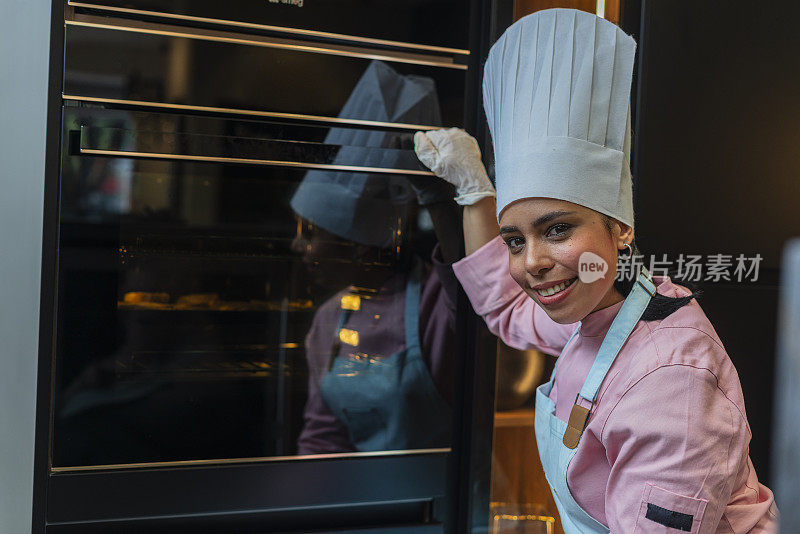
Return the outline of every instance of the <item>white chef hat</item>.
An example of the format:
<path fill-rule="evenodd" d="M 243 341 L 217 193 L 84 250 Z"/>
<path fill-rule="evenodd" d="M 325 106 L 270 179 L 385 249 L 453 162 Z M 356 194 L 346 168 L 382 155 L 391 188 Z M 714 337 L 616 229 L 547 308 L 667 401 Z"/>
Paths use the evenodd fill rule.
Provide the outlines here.
<path fill-rule="evenodd" d="M 571 9 L 547 9 L 528 15 L 510 26 L 490 50 L 484 69 L 483 90 L 484 106 L 494 146 L 498 220 L 503 209 L 516 200 L 532 197 L 545 197 L 570 201 L 610 216 L 632 227 L 634 223 L 630 166 L 630 93 L 636 42 L 616 25 L 593 14 Z"/>

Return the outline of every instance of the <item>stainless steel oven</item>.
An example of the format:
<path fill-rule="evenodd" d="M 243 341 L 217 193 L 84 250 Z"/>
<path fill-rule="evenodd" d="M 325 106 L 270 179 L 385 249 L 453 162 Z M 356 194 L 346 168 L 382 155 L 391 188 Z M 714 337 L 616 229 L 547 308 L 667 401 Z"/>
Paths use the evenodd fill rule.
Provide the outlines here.
<path fill-rule="evenodd" d="M 61 134 L 57 204 L 45 207 L 57 216 L 57 231 L 50 241 L 55 252 L 53 335 L 43 354 L 49 354 L 48 418 L 37 423 L 37 438 L 48 458 L 36 495 L 43 499 L 45 532 L 319 532 L 350 528 L 378 532 L 441 532 L 453 501 L 444 498 L 456 486 L 452 436 L 458 434 L 464 393 L 458 354 L 469 349 L 455 338 L 456 323 L 465 321 L 463 296 L 455 293 L 439 254 L 431 211 L 417 204 L 414 189 L 432 176 L 413 155 L 412 132 L 442 126 L 473 126 L 477 112 L 477 63 L 471 53 L 480 25 L 469 26 L 471 4 L 457 1 L 415 1 L 387 10 L 383 2 L 188 2 L 162 1 L 65 2 Z M 331 407 L 330 381 L 409 358 L 410 331 L 419 333 L 426 409 L 406 412 L 407 425 L 428 418 L 426 439 L 368 441 L 358 435 L 385 415 L 356 381 L 338 380 L 346 395 L 360 393 L 359 402 L 340 413 Z"/>

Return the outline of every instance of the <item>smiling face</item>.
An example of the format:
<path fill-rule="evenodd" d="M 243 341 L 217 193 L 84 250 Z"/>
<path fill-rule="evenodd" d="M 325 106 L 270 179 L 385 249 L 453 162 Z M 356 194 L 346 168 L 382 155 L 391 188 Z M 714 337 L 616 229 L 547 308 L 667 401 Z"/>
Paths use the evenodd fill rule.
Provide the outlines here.
<path fill-rule="evenodd" d="M 624 298 L 612 285 L 616 276 L 618 251 L 633 240 L 633 228 L 610 218 L 610 232 L 602 215 L 594 210 L 566 201 L 547 198 L 527 198 L 512 203 L 503 210 L 500 220 L 501 236 L 508 246 L 510 274 L 520 287 L 544 309 L 550 318 L 561 324 L 575 323 L 594 311 L 610 306 Z M 604 276 L 591 282 L 581 272 L 581 264 L 585 268 L 587 257 L 599 262 L 601 258 L 609 266 Z"/>

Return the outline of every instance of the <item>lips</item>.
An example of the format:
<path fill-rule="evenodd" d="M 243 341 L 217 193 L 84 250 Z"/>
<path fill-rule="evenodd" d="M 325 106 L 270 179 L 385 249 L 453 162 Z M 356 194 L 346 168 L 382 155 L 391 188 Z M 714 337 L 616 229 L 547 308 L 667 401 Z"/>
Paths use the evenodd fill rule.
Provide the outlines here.
<path fill-rule="evenodd" d="M 546 288 L 541 289 L 533 288 L 540 296 L 544 296 L 546 297 L 554 295 L 562 291 L 574 283 L 577 278 L 572 278 L 559 283 L 554 285 L 546 286 Z"/>
<path fill-rule="evenodd" d="M 558 306 L 566 300 L 576 286 L 577 277 L 568 281 L 568 283 L 563 283 L 540 291 L 547 293 L 558 290 L 560 287 L 564 287 L 560 291 L 553 293 L 548 296 L 539 292 L 538 290 L 533 290 L 532 297 L 538 304 L 546 308 L 549 308 Z"/>

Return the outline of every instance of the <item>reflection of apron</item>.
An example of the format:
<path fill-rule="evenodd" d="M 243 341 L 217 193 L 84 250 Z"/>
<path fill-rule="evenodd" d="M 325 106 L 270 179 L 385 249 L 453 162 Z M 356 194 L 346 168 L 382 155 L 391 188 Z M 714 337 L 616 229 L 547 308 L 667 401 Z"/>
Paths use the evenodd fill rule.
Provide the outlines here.
<path fill-rule="evenodd" d="M 450 408 L 438 392 L 422 356 L 418 333 L 418 326 L 422 264 L 417 260 L 405 287 L 405 349 L 385 358 L 375 358 L 368 355 L 339 358 L 333 353 L 334 362 L 331 369 L 322 380 L 321 392 L 326 405 L 348 428 L 352 442 L 359 451 L 372 451 L 448 447 L 450 439 L 451 417 Z M 343 310 L 336 338 L 351 312 Z"/>
<path fill-rule="evenodd" d="M 575 501 L 567 484 L 567 472 L 569 464 L 576 452 L 583 431 L 588 421 L 591 410 L 578 405 L 577 398 L 567 423 L 555 416 L 555 403 L 549 398 L 557 368 L 557 364 L 549 381 L 536 389 L 535 431 L 539 453 L 545 474 L 554 496 L 565 534 L 609 534 L 609 529 L 586 513 Z M 579 396 L 591 406 L 595 400 L 601 384 L 622 346 L 638 322 L 656 290 L 647 270 L 643 268 L 632 290 L 624 302 L 605 337 L 581 390 Z M 564 348 L 569 344 L 577 332 L 577 327 Z"/>

